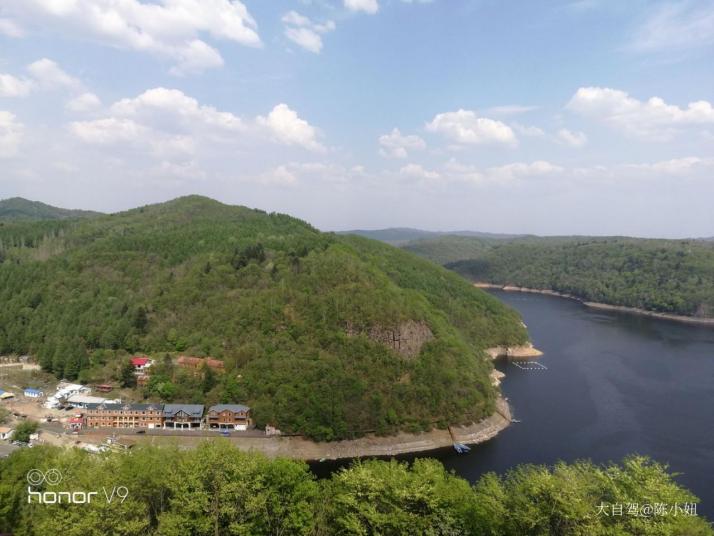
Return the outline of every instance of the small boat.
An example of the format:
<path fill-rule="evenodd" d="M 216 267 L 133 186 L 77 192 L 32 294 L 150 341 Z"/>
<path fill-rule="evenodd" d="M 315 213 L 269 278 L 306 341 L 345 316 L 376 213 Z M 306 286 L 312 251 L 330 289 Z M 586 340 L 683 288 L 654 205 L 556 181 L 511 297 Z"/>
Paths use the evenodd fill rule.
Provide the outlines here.
<path fill-rule="evenodd" d="M 514 423 L 521 423 L 522 421 L 518 419 L 511 419 L 511 422 Z"/>
<path fill-rule="evenodd" d="M 461 454 L 470 452 L 470 447 L 464 444 L 460 443 L 454 443 L 453 446 L 457 453 Z"/>

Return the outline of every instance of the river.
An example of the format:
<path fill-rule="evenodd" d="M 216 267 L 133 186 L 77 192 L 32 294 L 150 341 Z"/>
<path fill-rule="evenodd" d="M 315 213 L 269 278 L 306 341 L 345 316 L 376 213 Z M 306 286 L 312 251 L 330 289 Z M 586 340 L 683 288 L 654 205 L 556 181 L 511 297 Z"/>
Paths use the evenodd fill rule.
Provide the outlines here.
<path fill-rule="evenodd" d="M 516 419 L 520 420 L 489 442 L 473 447 L 470 454 L 439 456 L 446 467 L 472 482 L 487 470 L 503 473 L 515 465 L 525 463 L 552 464 L 559 460 L 591 459 L 596 462 L 618 461 L 630 453 L 643 454 L 670 465 L 670 470 L 683 474 L 676 479 L 702 499 L 697 512 L 714 520 L 714 329 L 621 313 L 594 310 L 572 300 L 548 296 L 495 290 L 490 292 L 520 312 L 528 327 L 531 340 L 545 355 L 537 361 L 548 369 L 526 370 L 503 360 L 496 366 L 507 374 L 501 388 L 509 399 Z"/>

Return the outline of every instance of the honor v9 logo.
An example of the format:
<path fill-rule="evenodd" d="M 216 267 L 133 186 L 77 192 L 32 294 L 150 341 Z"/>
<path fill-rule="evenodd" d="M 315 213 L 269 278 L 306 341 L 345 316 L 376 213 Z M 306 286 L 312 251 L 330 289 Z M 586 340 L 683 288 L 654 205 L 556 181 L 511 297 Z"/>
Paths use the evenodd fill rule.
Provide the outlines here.
<path fill-rule="evenodd" d="M 44 485 L 52 487 L 59 485 L 64 478 L 58 469 L 52 468 L 43 473 L 37 469 L 32 469 L 27 473 L 28 489 L 28 504 L 88 504 L 95 500 L 101 500 L 102 495 L 109 505 L 115 500 L 123 504 L 130 492 L 126 486 L 115 486 L 109 489 L 103 487 L 98 491 L 40 491 L 32 489 Z"/>

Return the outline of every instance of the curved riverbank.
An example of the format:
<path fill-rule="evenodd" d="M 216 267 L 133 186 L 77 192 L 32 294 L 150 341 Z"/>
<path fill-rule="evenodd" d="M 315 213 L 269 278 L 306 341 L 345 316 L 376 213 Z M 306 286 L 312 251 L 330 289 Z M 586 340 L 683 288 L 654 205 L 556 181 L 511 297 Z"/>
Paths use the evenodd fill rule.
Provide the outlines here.
<path fill-rule="evenodd" d="M 434 429 L 428 432 L 414 433 L 401 433 L 391 436 L 382 437 L 371 434 L 358 439 L 327 442 L 315 442 L 300 436 L 267 436 L 244 433 L 233 433 L 227 438 L 233 445 L 242 450 L 260 452 L 270 457 L 281 457 L 309 461 L 341 460 L 365 457 L 389 457 L 407 454 L 421 454 L 452 447 L 455 442 L 472 445 L 482 443 L 494 437 L 511 424 L 511 412 L 507 401 L 500 396 L 496 402 L 496 411 L 490 416 L 477 423 L 464 426 L 451 426 L 446 430 Z M 117 429 L 96 429 L 83 432 L 72 438 L 72 444 L 76 439 L 86 444 L 101 444 L 110 432 L 132 444 L 175 445 L 181 448 L 193 448 L 203 441 L 217 434 L 189 434 L 180 432 L 155 434 L 150 431 L 140 435 L 136 433 Z"/>
<path fill-rule="evenodd" d="M 710 326 L 714 326 L 714 318 L 700 318 L 688 316 L 665 313 L 660 313 L 638 308 L 587 301 L 577 296 L 571 294 L 563 293 L 547 289 L 536 289 L 525 287 L 477 282 L 472 284 L 478 288 L 488 289 L 488 288 L 501 290 L 509 292 L 522 292 L 540 294 L 553 296 L 575 300 L 583 304 L 588 307 L 596 309 L 620 312 L 645 316 L 661 319 L 698 325 Z"/>

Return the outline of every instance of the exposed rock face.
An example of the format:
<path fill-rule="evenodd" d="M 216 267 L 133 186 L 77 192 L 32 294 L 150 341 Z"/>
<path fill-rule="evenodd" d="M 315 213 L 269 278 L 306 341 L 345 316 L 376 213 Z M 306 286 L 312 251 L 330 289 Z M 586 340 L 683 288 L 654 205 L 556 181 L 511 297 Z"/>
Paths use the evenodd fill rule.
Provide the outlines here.
<path fill-rule="evenodd" d="M 362 334 L 374 341 L 384 344 L 405 357 L 413 357 L 419 354 L 423 345 L 435 337 L 428 325 L 423 321 L 408 320 L 395 327 L 372 326 L 367 328 L 360 328 L 351 324 L 347 324 L 346 331 L 349 336 L 354 336 Z"/>
<path fill-rule="evenodd" d="M 486 349 L 486 351 L 491 358 L 494 359 L 501 357 L 520 359 L 531 359 L 539 357 L 543 355 L 543 353 L 535 348 L 531 343 L 527 343 L 526 345 L 510 347 L 502 346 Z"/>

